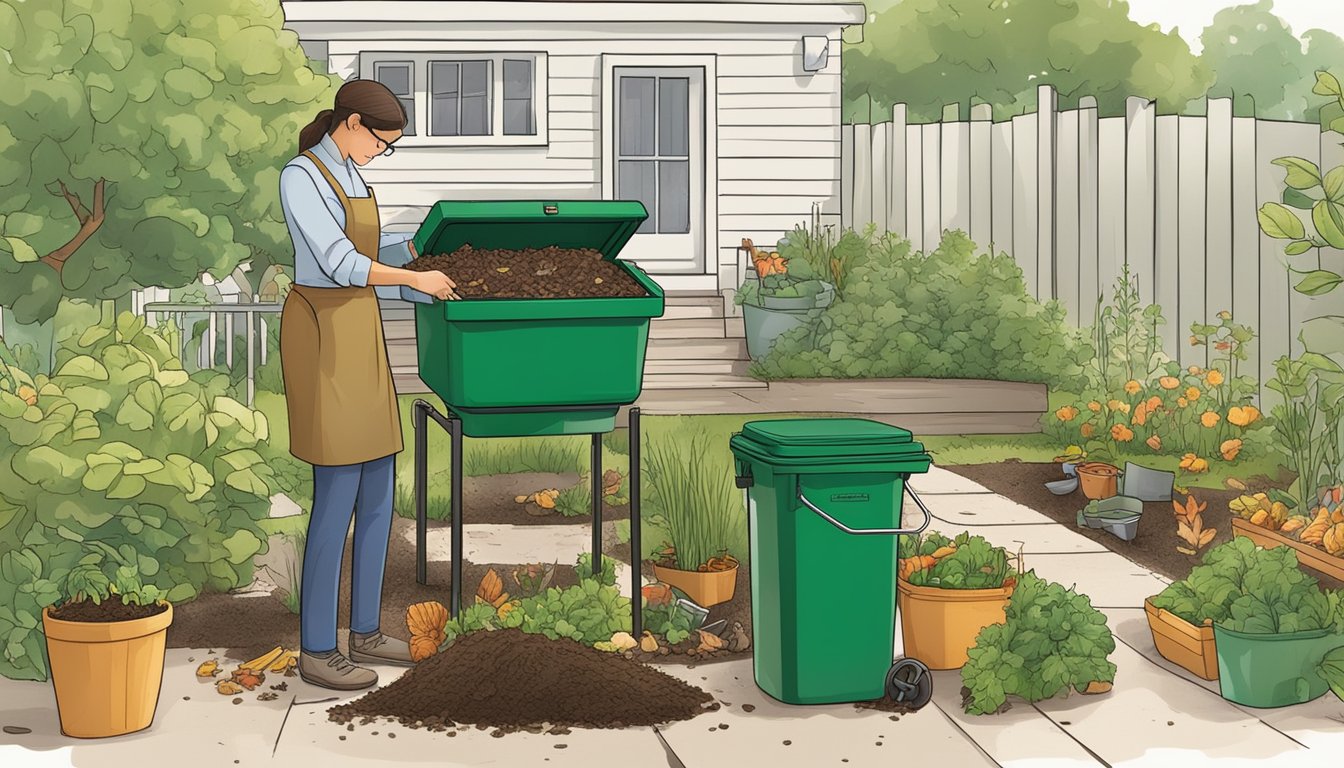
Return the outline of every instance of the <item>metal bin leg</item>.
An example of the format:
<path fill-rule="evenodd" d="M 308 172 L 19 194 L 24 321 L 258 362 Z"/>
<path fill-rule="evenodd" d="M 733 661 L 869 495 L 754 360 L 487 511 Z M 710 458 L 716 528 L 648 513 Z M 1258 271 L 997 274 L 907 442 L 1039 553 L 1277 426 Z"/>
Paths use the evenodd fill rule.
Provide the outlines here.
<path fill-rule="evenodd" d="M 632 406 L 629 410 L 629 465 L 628 476 L 630 499 L 630 538 L 632 574 L 632 636 L 638 640 L 642 635 L 642 561 L 641 531 L 642 523 L 640 504 L 640 446 L 641 442 L 640 409 Z"/>
<path fill-rule="evenodd" d="M 593 433 L 591 437 L 590 460 L 591 510 L 593 516 L 592 531 L 592 565 L 594 578 L 600 579 L 602 571 L 602 562 L 601 539 L 603 492 L 602 467 L 602 433 Z"/>
<path fill-rule="evenodd" d="M 426 401 L 416 399 L 413 406 L 412 418 L 414 437 L 414 484 L 416 527 L 416 581 L 422 585 L 427 585 L 426 540 L 427 516 L 427 411 L 431 407 Z"/>
<path fill-rule="evenodd" d="M 448 422 L 451 444 L 451 522 L 452 534 L 451 572 L 452 586 L 450 614 L 453 619 L 458 617 L 461 605 L 463 570 L 463 511 L 462 506 L 463 484 L 463 438 L 461 421 L 450 411 L 448 415 Z"/>

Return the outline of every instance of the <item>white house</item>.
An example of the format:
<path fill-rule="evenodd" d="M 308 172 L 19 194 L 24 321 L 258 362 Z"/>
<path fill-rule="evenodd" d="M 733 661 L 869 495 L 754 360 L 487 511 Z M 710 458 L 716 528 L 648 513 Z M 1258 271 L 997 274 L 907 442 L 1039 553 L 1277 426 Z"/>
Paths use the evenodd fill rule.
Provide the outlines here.
<path fill-rule="evenodd" d="M 866 11 L 861 3 L 750 0 L 629 2 L 561 0 L 518 2 L 427 2 L 423 0 L 285 0 L 286 26 L 297 33 L 306 51 L 337 75 L 381 80 L 403 97 L 413 120 L 395 155 L 379 159 L 362 172 L 377 191 L 385 221 L 412 229 L 439 199 L 641 199 L 651 216 L 622 254 L 649 272 L 673 296 L 725 297 L 716 317 L 732 316 L 731 296 L 744 276 L 738 250 L 742 237 L 769 244 L 810 218 L 816 202 L 826 219 L 839 220 L 841 168 L 841 34 L 847 26 L 862 25 Z M 718 338 L 735 335 L 730 321 Z"/>

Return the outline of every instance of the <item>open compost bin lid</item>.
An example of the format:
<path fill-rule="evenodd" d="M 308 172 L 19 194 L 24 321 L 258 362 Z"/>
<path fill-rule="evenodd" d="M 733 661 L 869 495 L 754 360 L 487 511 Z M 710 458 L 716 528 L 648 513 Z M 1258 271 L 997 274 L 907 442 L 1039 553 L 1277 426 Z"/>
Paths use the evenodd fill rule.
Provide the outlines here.
<path fill-rule="evenodd" d="M 878 460 L 919 457 L 925 455 L 924 446 L 913 439 L 912 433 L 906 429 L 867 419 L 847 418 L 815 418 L 811 419 L 786 419 L 754 421 L 743 424 L 739 444 L 744 443 L 752 452 L 779 459 L 804 459 L 859 458 Z"/>
<path fill-rule="evenodd" d="M 435 204 L 417 231 L 414 240 L 417 253 L 431 255 L 450 254 L 465 243 L 477 248 L 508 249 L 539 248 L 553 245 L 563 248 L 594 248 L 610 260 L 615 258 L 648 216 L 641 202 L 616 200 L 506 201 L 468 201 L 444 200 Z"/>

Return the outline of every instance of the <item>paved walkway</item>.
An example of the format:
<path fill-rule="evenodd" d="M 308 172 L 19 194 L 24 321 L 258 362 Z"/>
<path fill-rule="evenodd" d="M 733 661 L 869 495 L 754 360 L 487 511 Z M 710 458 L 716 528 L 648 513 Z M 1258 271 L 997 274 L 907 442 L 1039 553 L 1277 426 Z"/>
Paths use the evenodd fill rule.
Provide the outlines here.
<path fill-rule="evenodd" d="M 1219 698 L 1216 684 L 1197 680 L 1160 658 L 1154 649 L 1141 606 L 1144 598 L 1160 590 L 1167 581 L 1043 516 L 937 467 L 916 484 L 935 514 L 934 528 L 950 534 L 967 529 L 1003 546 L 1021 546 L 1027 565 L 1046 578 L 1075 585 L 1106 613 L 1117 640 L 1115 690 L 1104 696 L 1075 696 L 1030 705 L 1018 702 L 1002 716 L 967 716 L 961 711 L 959 673 L 936 672 L 933 704 L 901 719 L 847 705 L 790 707 L 771 700 L 754 686 L 750 660 L 663 669 L 709 690 L 723 705 L 720 711 L 666 727 L 574 732 L 564 737 L 518 734 L 493 739 L 487 731 L 463 730 L 454 738 L 382 724 L 357 727 L 353 733 L 327 722 L 324 710 L 343 697 L 289 678 L 289 691 L 276 702 L 256 702 L 253 695 L 235 707 L 192 674 L 206 650 L 170 649 L 156 722 L 146 732 L 94 743 L 61 737 L 50 684 L 0 680 L 0 724 L 32 728 L 28 735 L 0 735 L 0 764 L 7 766 L 145 766 L 189 758 L 194 768 L 255 764 L 361 766 L 418 763 L 451 766 L 614 766 L 716 768 L 762 764 L 784 767 L 936 765 L 949 768 L 999 765 L 1038 768 L 1102 766 L 1244 766 L 1272 759 L 1275 766 L 1338 766 L 1344 745 L 1344 704 L 1330 694 L 1309 704 L 1275 710 L 1254 710 Z M 380 668 L 382 679 L 393 679 L 401 670 Z M 538 541 L 551 553 L 556 541 Z"/>

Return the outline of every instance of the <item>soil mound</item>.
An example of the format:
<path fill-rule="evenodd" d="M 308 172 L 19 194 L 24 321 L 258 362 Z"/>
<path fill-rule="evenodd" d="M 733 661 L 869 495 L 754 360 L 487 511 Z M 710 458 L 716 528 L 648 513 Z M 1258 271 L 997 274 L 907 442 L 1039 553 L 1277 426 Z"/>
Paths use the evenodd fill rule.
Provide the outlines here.
<path fill-rule="evenodd" d="M 690 718 L 718 707 L 708 693 L 656 670 L 620 656 L 597 651 L 567 639 L 555 640 L 514 629 L 471 633 L 404 674 L 401 678 L 356 700 L 329 709 L 330 720 L 344 724 L 358 718 L 369 723 L 375 717 L 391 717 L 406 726 L 442 730 L 453 724 L 468 724 L 508 731 L 574 727 L 613 728 L 653 725 Z"/>

